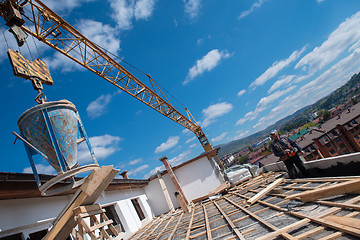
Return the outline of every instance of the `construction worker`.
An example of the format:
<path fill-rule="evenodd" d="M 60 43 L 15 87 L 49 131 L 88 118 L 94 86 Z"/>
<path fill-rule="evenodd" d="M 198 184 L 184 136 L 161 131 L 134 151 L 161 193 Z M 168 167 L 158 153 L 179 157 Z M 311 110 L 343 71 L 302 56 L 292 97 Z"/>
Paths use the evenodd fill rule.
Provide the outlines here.
<path fill-rule="evenodd" d="M 308 177 L 310 175 L 299 156 L 299 154 L 304 154 L 300 146 L 293 141 L 287 137 L 282 137 L 280 138 L 278 133 L 275 129 L 269 134 L 273 141 L 271 144 L 272 150 L 275 156 L 279 157 L 281 161 L 283 161 L 286 166 L 289 177 L 293 179 L 299 176 L 295 168 L 295 164 L 298 169 L 299 169 L 303 176 Z"/>

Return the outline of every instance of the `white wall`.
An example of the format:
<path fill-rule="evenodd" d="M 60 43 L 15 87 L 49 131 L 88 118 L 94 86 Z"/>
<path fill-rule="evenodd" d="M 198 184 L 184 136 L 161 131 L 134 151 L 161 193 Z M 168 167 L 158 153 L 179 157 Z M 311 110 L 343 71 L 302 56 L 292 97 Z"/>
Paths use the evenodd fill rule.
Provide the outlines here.
<path fill-rule="evenodd" d="M 59 213 L 71 199 L 70 195 L 64 196 L 41 198 L 16 199 L 8 200 L 4 200 L 0 201 L 0 237 L 22 232 L 26 238 L 28 234 L 34 232 L 48 228 L 51 226 L 52 219 L 56 218 Z M 145 225 L 153 219 L 154 215 L 148 203 L 148 199 L 143 188 L 135 188 L 130 190 L 112 191 L 104 192 L 96 202 L 104 206 L 108 205 L 115 204 L 115 209 L 126 232 L 120 235 L 125 238 L 130 236 L 140 228 Z M 138 198 L 145 217 L 141 222 L 131 201 L 134 198 Z"/>
<path fill-rule="evenodd" d="M 216 174 L 210 162 L 206 156 L 202 158 L 185 165 L 180 168 L 173 170 L 189 202 L 196 198 L 206 195 L 217 188 L 223 181 L 223 179 L 219 179 Z M 144 188 L 147 196 L 149 197 L 149 203 L 153 210 L 155 216 L 158 216 L 169 211 L 169 207 L 168 206 L 164 195 L 161 188 L 158 178 L 154 178 L 156 179 L 150 181 L 148 185 Z M 174 195 L 177 190 L 176 189 L 168 174 L 162 176 L 168 191 L 171 199 L 175 208 L 180 207 Z"/>
<path fill-rule="evenodd" d="M 195 199 L 203 196 L 208 194 L 222 184 L 222 181 L 218 178 L 207 157 L 204 157 L 200 159 L 175 170 L 174 172 L 189 202 Z"/>

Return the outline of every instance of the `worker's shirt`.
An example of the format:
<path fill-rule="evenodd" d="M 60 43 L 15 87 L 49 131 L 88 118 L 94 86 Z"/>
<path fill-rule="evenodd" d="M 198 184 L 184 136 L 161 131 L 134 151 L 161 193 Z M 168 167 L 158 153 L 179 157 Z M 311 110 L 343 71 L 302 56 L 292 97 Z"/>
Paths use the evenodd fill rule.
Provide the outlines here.
<path fill-rule="evenodd" d="M 286 137 L 283 137 L 278 140 L 271 143 L 272 150 L 274 154 L 274 155 L 280 157 L 285 155 L 285 154 L 284 150 L 288 149 L 292 149 L 290 148 L 293 147 L 297 148 L 300 153 L 302 150 L 300 146 L 296 143 L 290 139 Z"/>

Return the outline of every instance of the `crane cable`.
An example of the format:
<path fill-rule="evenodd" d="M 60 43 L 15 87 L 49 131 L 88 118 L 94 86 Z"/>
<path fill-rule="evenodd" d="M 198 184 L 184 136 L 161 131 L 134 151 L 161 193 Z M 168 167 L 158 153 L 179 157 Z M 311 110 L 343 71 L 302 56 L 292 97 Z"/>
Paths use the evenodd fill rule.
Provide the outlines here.
<path fill-rule="evenodd" d="M 163 87 L 159 82 L 154 80 L 154 79 L 150 77 L 150 74 L 148 74 L 143 71 L 130 63 L 126 61 L 122 58 L 119 57 L 113 53 L 96 44 L 95 45 L 113 57 L 123 62 L 131 67 L 140 73 L 150 78 L 164 91 L 169 95 L 178 103 L 185 109 L 187 109 L 182 103 Z"/>
<path fill-rule="evenodd" d="M 5 41 L 8 49 L 9 49 L 9 45 L 6 37 L 5 34 L 2 24 L 0 24 L 0 25 L 3 35 Z"/>

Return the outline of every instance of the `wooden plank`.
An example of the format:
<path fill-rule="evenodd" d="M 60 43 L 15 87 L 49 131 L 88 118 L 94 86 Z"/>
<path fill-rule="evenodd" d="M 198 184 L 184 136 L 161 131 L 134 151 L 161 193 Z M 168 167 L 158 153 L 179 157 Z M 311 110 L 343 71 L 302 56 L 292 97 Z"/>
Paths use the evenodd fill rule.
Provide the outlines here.
<path fill-rule="evenodd" d="M 358 229 L 360 229 L 360 219 L 356 219 L 356 218 L 342 216 L 330 215 L 331 216 L 327 216 L 323 219 L 330 221 L 343 225 Z"/>
<path fill-rule="evenodd" d="M 179 225 L 179 223 L 180 223 L 182 218 L 184 214 L 184 211 L 179 218 L 178 221 L 169 237 L 168 240 L 171 240 L 173 237 Z"/>
<path fill-rule="evenodd" d="M 254 196 L 248 200 L 247 199 L 247 204 L 251 205 L 263 197 L 272 190 L 282 183 L 284 180 L 285 179 L 281 178 L 275 181 L 267 187 Z"/>
<path fill-rule="evenodd" d="M 81 213 L 86 213 L 98 210 L 102 210 L 101 206 L 99 205 L 101 204 L 92 204 L 94 205 L 89 205 L 76 207 L 73 211 L 75 215 L 77 215 Z"/>
<path fill-rule="evenodd" d="M 172 216 L 160 232 L 159 234 L 158 232 L 158 236 L 154 239 L 157 240 L 162 236 L 162 235 L 165 231 L 170 223 L 171 223 L 174 218 L 174 216 Z"/>
<path fill-rule="evenodd" d="M 208 240 L 212 240 L 212 238 L 210 226 L 208 217 L 205 205 L 202 205 L 204 213 L 205 222 L 206 228 L 207 238 Z"/>
<path fill-rule="evenodd" d="M 323 205 L 325 205 L 330 206 L 343 208 L 346 209 L 352 209 L 360 211 L 360 205 L 356 204 L 351 204 L 341 203 L 326 201 L 318 200 L 313 202 Z"/>
<path fill-rule="evenodd" d="M 360 179 L 355 179 L 357 180 L 353 180 L 344 182 L 319 189 L 310 190 L 303 193 L 296 194 L 286 197 L 289 199 L 299 198 L 303 203 L 316 200 L 327 197 L 345 194 L 352 193 L 359 193 L 360 191 Z"/>
<path fill-rule="evenodd" d="M 241 240 L 245 240 L 244 236 L 241 233 L 237 228 L 235 225 L 227 215 L 216 202 L 216 201 L 213 202 L 214 204 L 218 209 L 221 213 L 232 229 L 238 237 Z"/>
<path fill-rule="evenodd" d="M 275 231 L 279 229 L 273 225 L 270 223 L 269 223 L 260 217 L 256 215 L 257 214 L 251 212 L 245 208 L 237 204 L 226 197 L 223 198 L 244 212 L 267 227 L 273 231 Z M 296 240 L 296 238 L 285 232 L 280 234 L 280 235 L 286 239 L 292 240 Z"/>
<path fill-rule="evenodd" d="M 90 231 L 92 231 L 96 230 L 100 228 L 102 228 L 109 225 L 113 223 L 113 221 L 111 220 L 107 220 L 109 221 L 105 221 L 97 224 L 91 227 L 90 226 Z"/>
<path fill-rule="evenodd" d="M 73 210 L 77 207 L 83 205 L 89 205 L 95 202 L 110 183 L 119 171 L 112 168 L 112 166 L 104 166 L 99 169 L 94 170 L 88 177 L 85 181 L 83 185 L 77 191 L 72 200 L 63 210 L 59 215 L 56 220 L 54 225 L 51 229 L 42 240 L 65 239 L 69 236 L 76 224 L 75 220 L 73 216 Z"/>
<path fill-rule="evenodd" d="M 189 240 L 190 236 L 191 229 L 193 221 L 194 213 L 195 212 L 193 208 L 191 217 L 188 228 L 186 235 L 186 240 Z"/>
<path fill-rule="evenodd" d="M 304 214 L 297 212 L 289 212 L 291 215 L 302 218 L 306 218 L 318 224 L 341 231 L 342 232 L 350 234 L 357 237 L 360 237 L 360 229 L 355 228 L 347 226 L 330 221 L 323 218 L 311 216 L 308 216 Z"/>

